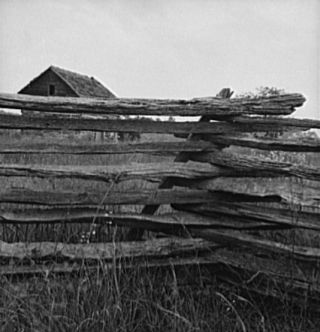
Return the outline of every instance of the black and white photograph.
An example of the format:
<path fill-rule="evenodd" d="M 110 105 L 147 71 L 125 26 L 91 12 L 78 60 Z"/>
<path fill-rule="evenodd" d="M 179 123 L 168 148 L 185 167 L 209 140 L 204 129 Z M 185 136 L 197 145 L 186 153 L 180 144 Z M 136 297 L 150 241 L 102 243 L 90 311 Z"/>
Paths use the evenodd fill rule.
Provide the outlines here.
<path fill-rule="evenodd" d="M 7 332 L 267 332 L 318 332 L 320 328 L 320 0 L 0 0 L 0 331 Z"/>

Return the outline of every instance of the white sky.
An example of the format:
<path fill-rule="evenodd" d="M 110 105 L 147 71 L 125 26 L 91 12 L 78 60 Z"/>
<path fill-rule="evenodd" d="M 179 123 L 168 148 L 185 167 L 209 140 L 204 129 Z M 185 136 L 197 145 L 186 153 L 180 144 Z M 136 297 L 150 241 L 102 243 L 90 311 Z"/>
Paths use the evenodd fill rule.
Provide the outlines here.
<path fill-rule="evenodd" d="M 157 0 L 119 0 L 115 1 L 99 0 L 0 0 L 0 92 L 17 92 L 33 78 L 52 64 L 95 77 L 121 97 L 187 98 L 214 95 L 223 87 L 231 87 L 237 93 L 252 91 L 261 86 L 273 86 L 284 89 L 288 92 L 302 92 L 309 101 L 296 113 L 298 117 L 320 118 L 320 0 L 190 0 Z"/>

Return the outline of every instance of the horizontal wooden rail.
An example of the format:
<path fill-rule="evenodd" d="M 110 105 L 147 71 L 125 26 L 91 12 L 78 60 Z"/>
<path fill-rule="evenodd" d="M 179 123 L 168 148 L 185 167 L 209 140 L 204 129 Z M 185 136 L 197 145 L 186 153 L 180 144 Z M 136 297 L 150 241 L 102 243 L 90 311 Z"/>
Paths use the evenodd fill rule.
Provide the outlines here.
<path fill-rule="evenodd" d="M 215 97 L 199 98 L 188 100 L 132 99 L 125 98 L 107 99 L 97 99 L 62 97 L 48 97 L 11 94 L 0 93 L 0 107 L 18 109 L 26 109 L 45 112 L 68 113 L 77 114 L 81 113 L 102 114 L 137 115 L 164 115 L 187 116 L 199 116 L 207 115 L 213 117 L 222 117 L 246 114 L 273 114 L 277 115 L 286 114 L 290 114 L 294 111 L 294 107 L 299 107 L 304 103 L 305 99 L 301 94 L 288 94 L 277 96 L 253 98 L 225 99 Z"/>
<path fill-rule="evenodd" d="M 116 214 L 100 210 L 97 208 L 83 208 L 79 209 L 71 208 L 65 209 L 54 208 L 42 210 L 40 209 L 20 210 L 15 210 L 11 212 L 6 211 L 0 212 L 0 222 L 3 224 L 42 224 L 65 223 L 90 223 L 115 225 L 129 227 L 140 228 L 157 232 L 171 232 L 175 229 L 175 232 L 185 230 L 186 227 L 243 230 L 256 230 L 269 229 L 290 228 L 288 224 L 280 225 L 278 223 L 250 220 L 243 221 L 235 218 L 226 220 L 226 218 L 214 217 L 208 217 L 188 212 L 183 212 L 167 213 L 159 215 L 152 215 L 129 213 Z"/>
<path fill-rule="evenodd" d="M 217 243 L 226 245 L 229 247 L 237 246 L 255 248 L 259 250 L 286 255 L 296 259 L 311 262 L 319 262 L 320 258 L 320 248 L 312 248 L 308 247 L 287 245 L 272 241 L 258 238 L 253 236 L 240 233 L 225 232 L 213 230 L 192 230 L 192 234 L 210 241 L 214 241 L 216 243 L 211 243 L 207 241 L 198 239 L 165 239 L 154 241 L 152 240 L 136 242 L 134 246 L 129 242 L 108 243 L 74 244 L 44 242 L 36 243 L 7 243 L 0 240 L 0 257 L 24 259 L 24 258 L 35 259 L 59 255 L 58 256 L 70 259 L 109 259 L 129 257 L 146 257 L 146 255 L 164 257 L 181 253 L 192 252 L 196 250 L 207 250 L 211 247 L 218 248 Z"/>
<path fill-rule="evenodd" d="M 288 127 L 305 128 L 320 128 L 320 120 L 304 119 L 299 119 L 287 117 L 286 118 L 282 117 L 275 117 L 271 116 L 267 117 L 254 117 L 244 116 L 241 116 L 237 117 L 233 117 L 229 119 L 230 122 L 235 123 L 247 124 L 256 125 L 261 124 L 270 125 L 274 125 L 276 128 L 280 126 Z"/>
<path fill-rule="evenodd" d="M 260 230 L 267 229 L 290 228 L 298 228 L 316 230 L 320 230 L 319 214 L 300 212 L 290 215 L 290 211 L 283 208 L 263 207 L 232 203 L 225 203 L 216 200 L 215 204 L 194 206 L 196 205 L 174 205 L 175 208 L 189 212 L 181 212 L 167 213 L 155 216 L 130 213 L 124 213 L 120 214 L 108 212 L 97 207 L 85 208 L 74 208 L 76 207 L 38 209 L 34 208 L 26 210 L 22 209 L 16 209 L 12 211 L 0 211 L 0 219 L 1 223 L 15 224 L 30 223 L 88 223 L 95 222 L 101 224 L 108 223 L 123 226 L 136 227 L 159 231 L 172 226 L 179 228 L 180 226 L 218 228 L 226 228 L 239 230 L 252 229 Z"/>
<path fill-rule="evenodd" d="M 195 250 L 207 250 L 216 247 L 216 245 L 207 241 L 200 239 L 163 238 L 163 239 L 142 241 L 133 243 L 127 242 L 111 243 L 77 244 L 55 243 L 50 242 L 30 243 L 7 243 L 0 240 L 0 257 L 16 258 L 21 259 L 27 258 L 30 259 L 37 259 L 57 255 L 64 258 L 73 259 L 81 259 L 112 260 L 115 258 L 132 258 L 153 256 L 162 257 L 166 257 L 176 255 L 180 253 L 194 253 Z"/>
<path fill-rule="evenodd" d="M 108 154 L 133 154 L 138 153 L 163 155 L 182 152 L 195 152 L 212 151 L 216 149 L 216 147 L 213 143 L 201 141 L 187 141 L 183 142 L 161 142 L 143 143 L 133 142 L 129 143 L 93 144 L 73 144 L 39 143 L 25 143 L 21 142 L 13 144 L 9 142 L 6 144 L 0 144 L 0 154 L 60 154 L 83 155 L 99 154 L 103 155 Z"/>
<path fill-rule="evenodd" d="M 260 177 L 267 176 L 273 177 L 282 176 L 295 176 L 301 178 L 317 181 L 320 181 L 320 168 L 313 166 L 306 166 L 287 162 L 271 161 L 267 158 L 243 156 L 238 153 L 230 153 L 218 150 L 214 152 L 202 153 L 195 155 L 191 155 L 190 159 L 197 161 L 209 162 L 214 165 L 224 167 L 228 169 L 233 169 L 238 174 L 242 173 L 249 174 L 252 176 L 256 176 Z"/>
<path fill-rule="evenodd" d="M 319 182 L 307 182 L 303 183 L 295 178 L 282 178 L 280 182 L 278 179 L 268 179 L 248 177 L 237 178 L 219 177 L 220 178 L 192 181 L 188 181 L 192 183 L 187 183 L 190 188 L 204 189 L 221 192 L 226 190 L 235 194 L 244 195 L 249 195 L 263 198 L 267 196 L 271 196 L 278 197 L 289 204 L 294 204 L 299 205 L 302 207 L 316 207 L 320 208 L 320 186 Z M 187 180 L 181 181 L 181 185 L 185 187 Z"/>
<path fill-rule="evenodd" d="M 230 167 L 219 167 L 224 166 L 222 162 L 213 160 L 214 164 L 219 164 L 219 166 L 211 165 L 205 162 L 190 161 L 186 163 L 180 162 L 154 163 L 146 163 L 144 164 L 132 163 L 128 165 L 108 166 L 70 166 L 28 165 L 4 164 L 0 165 L 0 176 L 4 176 L 9 177 L 11 176 L 49 178 L 74 178 L 118 183 L 123 181 L 135 179 L 143 179 L 147 181 L 157 181 L 162 178 L 171 177 L 188 180 L 221 177 L 246 177 L 250 176 L 255 177 L 288 177 L 292 176 L 319 181 L 320 177 L 320 172 L 318 168 L 298 166 L 285 163 L 279 163 L 266 162 L 264 163 L 247 162 L 243 159 L 236 163 L 230 163 Z M 212 161 L 211 156 L 197 157 L 193 156 L 193 159 L 205 161 Z"/>
<path fill-rule="evenodd" d="M 23 188 L 13 188 L 0 191 L 0 203 L 29 204 L 33 205 L 56 206 L 98 206 L 128 204 L 132 205 L 173 204 L 201 203 L 208 202 L 218 199 L 226 201 L 247 202 L 280 202 L 281 198 L 275 195 L 258 196 L 246 194 L 235 194 L 230 191 L 213 191 L 175 187 L 171 189 L 163 189 L 159 188 L 154 190 L 142 189 L 129 190 L 121 191 L 108 188 L 104 191 L 100 190 L 90 191 L 89 190 L 76 192 L 56 190 L 34 190 Z"/>
<path fill-rule="evenodd" d="M 68 166 L 30 165 L 0 165 L 0 176 L 18 176 L 25 177 L 54 178 L 77 178 L 87 180 L 94 180 L 108 182 L 114 182 L 118 183 L 123 181 L 135 179 L 142 179 L 148 181 L 157 181 L 162 178 L 171 177 L 187 179 L 194 179 L 209 178 L 218 176 L 231 174 L 233 172 L 225 171 L 209 164 L 190 161 L 186 163 L 180 162 L 154 163 L 133 163 L 126 165 L 98 166 Z"/>
<path fill-rule="evenodd" d="M 265 251 L 272 253 L 286 255 L 295 259 L 306 262 L 320 262 L 320 248 L 306 247 L 292 244 L 288 245 L 277 242 L 264 239 L 249 235 L 244 233 L 228 231 L 228 233 L 224 231 L 219 231 L 211 229 L 207 229 L 205 230 L 191 230 L 191 234 L 196 237 L 200 237 L 218 243 L 226 245 L 233 248 L 236 247 L 241 247 Z"/>
<path fill-rule="evenodd" d="M 180 253 L 193 252 L 196 250 L 203 250 L 208 251 L 209 248 L 219 247 L 217 245 L 206 240 L 196 239 L 167 238 L 163 239 L 142 241 L 137 242 L 133 245 L 129 242 L 108 243 L 74 244 L 43 242 L 37 243 L 7 243 L 0 240 L 0 257 L 15 258 L 22 259 L 26 258 L 31 259 L 36 259 L 53 256 L 57 256 L 72 259 L 96 259 L 111 260 L 115 258 L 120 258 L 131 257 L 131 258 L 151 256 L 163 256 L 161 257 L 176 255 Z M 236 233 L 232 234 L 214 230 L 198 230 L 192 232 L 204 238 L 216 241 L 216 243 L 227 243 L 228 246 L 248 246 L 277 253 L 288 255 L 299 260 L 315 261 L 319 261 L 320 257 L 320 248 L 313 248 L 298 246 L 293 247 L 276 242 Z"/>
<path fill-rule="evenodd" d="M 279 131 L 285 131 L 295 129 L 292 127 L 287 127 L 280 124 L 278 125 L 261 123 L 254 126 L 250 124 L 235 123 L 216 121 L 218 122 L 180 122 L 141 120 L 137 119 L 117 120 L 95 119 L 79 119 L 52 117 L 33 117 L 14 115 L 0 114 L 0 129 L 46 130 L 82 131 L 113 132 L 151 133 L 165 133 L 181 135 L 198 134 L 233 134 L 236 132 L 252 132 Z"/>
<path fill-rule="evenodd" d="M 29 204 L 51 206 L 80 206 L 87 205 L 85 206 L 116 205 L 122 204 L 137 205 L 160 204 L 177 204 L 200 203 L 209 202 L 220 196 L 206 190 L 188 189 L 175 188 L 173 189 L 158 189 L 154 190 L 140 189 L 120 191 L 114 190 L 110 190 L 100 191 L 102 190 L 80 192 L 45 190 L 39 190 L 39 191 L 21 188 L 22 189 L 11 189 L 4 192 L 0 192 L 0 203 Z"/>
<path fill-rule="evenodd" d="M 287 206 L 275 207 L 266 204 L 262 206 L 253 204 L 232 202 L 227 202 L 220 200 L 206 204 L 192 205 L 172 205 L 177 209 L 209 216 L 215 219 L 219 218 L 222 220 L 227 219 L 225 220 L 233 219 L 239 221 L 255 221 L 270 222 L 274 224 L 296 228 L 303 228 L 307 229 L 320 230 L 320 223 L 319 218 L 320 214 L 314 213 L 302 212 L 298 210 L 298 206 Z"/>
<path fill-rule="evenodd" d="M 190 132 L 199 133 L 223 133 L 224 131 L 231 132 L 234 127 L 232 124 L 224 123 L 214 123 L 182 122 L 177 122 L 142 120 L 118 120 L 96 119 L 80 119 L 51 117 L 30 117 L 26 116 L 1 114 L 0 117 L 0 128 L 5 129 L 58 130 L 88 131 L 119 132 L 135 132 L 139 133 L 143 132 L 148 133 L 182 133 L 189 134 Z"/>
<path fill-rule="evenodd" d="M 291 140 L 281 138 L 277 139 L 263 139 L 232 136 L 226 135 L 221 136 L 219 135 L 211 135 L 209 139 L 212 142 L 224 146 L 234 145 L 235 146 L 240 146 L 258 149 L 271 151 L 275 150 L 279 151 L 302 152 L 320 152 L 320 140 L 309 140 L 300 138 L 298 139 L 289 139 Z"/>

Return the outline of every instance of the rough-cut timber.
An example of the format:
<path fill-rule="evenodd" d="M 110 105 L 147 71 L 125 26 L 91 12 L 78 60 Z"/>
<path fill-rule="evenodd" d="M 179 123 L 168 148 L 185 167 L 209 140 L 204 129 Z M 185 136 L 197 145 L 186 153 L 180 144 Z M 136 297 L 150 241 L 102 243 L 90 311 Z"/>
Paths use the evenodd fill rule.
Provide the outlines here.
<path fill-rule="evenodd" d="M 283 131 L 292 130 L 292 127 L 278 126 L 278 130 L 274 125 L 264 124 L 258 124 L 254 127 L 250 124 L 234 124 L 226 122 L 178 122 L 162 121 L 140 120 L 115 120 L 79 118 L 66 118 L 50 116 L 40 118 L 15 115 L 0 114 L 0 129 L 46 130 L 86 131 L 107 132 L 122 132 L 145 133 L 164 133 L 181 135 L 198 134 L 232 134 L 236 132 L 260 132 L 280 130 Z"/>
<path fill-rule="evenodd" d="M 37 259 L 52 256 L 58 256 L 71 259 L 98 259 L 111 260 L 115 258 L 157 256 L 169 256 L 176 255 L 180 253 L 193 252 L 196 250 L 207 250 L 210 248 L 218 248 L 217 244 L 205 240 L 197 239 L 165 238 L 164 239 L 141 241 L 133 243 L 131 242 L 106 243 L 77 244 L 55 243 L 50 242 L 30 243 L 7 243 L 0 240 L 0 257 L 15 258 L 22 259 L 26 258 L 31 259 Z M 247 235 L 241 234 L 220 232 L 213 230 L 194 230 L 193 233 L 198 234 L 202 237 L 221 243 L 234 244 L 238 246 L 248 246 L 277 253 L 290 255 L 295 258 L 311 261 L 317 261 L 320 257 L 320 249 L 297 246 L 294 249 L 290 246 L 267 240 L 260 239 Z"/>
<path fill-rule="evenodd" d="M 172 177 L 188 179 L 195 179 L 215 177 L 221 175 L 227 175 L 231 172 L 221 170 L 218 168 L 209 164 L 194 162 L 183 163 L 171 162 L 165 163 L 148 163 L 146 164 L 132 163 L 128 165 L 104 166 L 65 166 L 21 165 L 0 165 L 0 176 L 12 176 L 50 178 L 75 178 L 108 182 L 114 182 L 118 183 L 123 181 L 135 179 L 143 179 L 149 181 L 157 181 L 164 177 Z"/>
<path fill-rule="evenodd" d="M 293 113 L 295 107 L 299 107 L 304 103 L 305 99 L 301 94 L 288 94 L 277 96 L 253 98 L 229 99 L 225 99 L 214 97 L 200 98 L 196 98 L 189 100 L 170 100 L 148 99 L 127 99 L 123 98 L 115 99 L 101 99 L 49 97 L 32 96 L 0 93 L 0 107 L 18 109 L 39 110 L 49 112 L 78 114 L 76 113 L 107 114 L 130 115 L 163 115 L 186 116 L 194 116 L 207 115 L 216 118 L 246 114 L 264 114 L 285 115 Z"/>
<path fill-rule="evenodd" d="M 235 154 L 216 150 L 218 151 L 207 153 L 201 153 L 196 155 L 192 155 L 190 159 L 197 161 L 209 162 L 215 165 L 234 170 L 236 175 L 243 173 L 247 175 L 261 177 L 266 176 L 270 177 L 287 176 L 294 176 L 311 180 L 318 181 L 320 180 L 320 172 L 319 168 L 310 166 L 304 166 L 287 162 L 271 161 L 265 158 L 253 157 L 254 156 L 247 157 L 239 154 Z"/>
<path fill-rule="evenodd" d="M 229 220 L 246 221 L 259 221 L 273 224 L 277 224 L 291 228 L 300 228 L 311 229 L 319 231 L 320 229 L 319 215 L 312 213 L 302 212 L 292 206 L 291 207 L 283 205 L 280 207 L 275 207 L 271 205 L 260 205 L 244 203 L 226 202 L 221 199 L 207 204 L 191 205 L 172 205 L 177 209 L 205 215 L 217 219 L 217 218 Z"/>
<path fill-rule="evenodd" d="M 128 213 L 118 214 L 110 213 L 97 208 L 92 207 L 90 208 L 73 208 L 63 209 L 55 208 L 42 210 L 38 209 L 6 211 L 0 212 L 0 219 L 2 223 L 11 224 L 35 224 L 72 223 L 86 223 L 105 224 L 123 226 L 149 230 L 157 232 L 166 232 L 170 233 L 185 230 L 186 227 L 224 229 L 247 230 L 278 229 L 284 227 L 277 224 L 267 223 L 263 221 L 228 219 L 209 217 L 187 212 L 165 213 L 156 216 L 152 215 Z"/>
<path fill-rule="evenodd" d="M 16 258 L 21 259 L 27 258 L 30 259 L 37 259 L 50 256 L 58 256 L 71 259 L 100 259 L 112 261 L 115 258 L 121 258 L 155 256 L 170 256 L 188 252 L 191 253 L 197 250 L 207 250 L 217 245 L 201 239 L 164 238 L 156 240 L 149 240 L 142 242 L 95 243 L 87 244 L 72 244 L 47 242 L 33 243 L 7 243 L 0 240 L 0 257 Z"/>
<path fill-rule="evenodd" d="M 98 264 L 114 267 L 116 263 L 128 258 L 132 267 L 146 260 L 155 266 L 168 266 L 170 257 L 176 266 L 184 264 L 211 264 L 216 275 L 232 284 L 273 296 L 278 292 L 273 288 L 270 292 L 270 273 L 274 280 L 290 285 L 290 295 L 298 297 L 309 292 L 315 302 L 319 303 L 319 283 L 314 287 L 314 282 L 320 280 L 317 269 L 320 258 L 320 248 L 310 248 L 266 240 L 260 231 L 299 229 L 319 231 L 320 191 L 320 171 L 311 165 L 298 165 L 259 158 L 252 158 L 217 150 L 229 145 L 235 145 L 268 150 L 273 149 L 288 151 L 319 152 L 319 142 L 315 140 L 299 140 L 261 139 L 244 137 L 244 133 L 294 131 L 320 127 L 320 121 L 279 117 L 291 113 L 305 101 L 303 95 L 295 94 L 252 99 L 231 99 L 231 89 L 223 89 L 216 98 L 201 98 L 189 100 L 161 100 L 127 99 L 98 100 L 75 98 L 49 98 L 0 94 L 0 107 L 15 108 L 44 112 L 47 116 L 39 117 L 0 115 L 0 129 L 93 131 L 102 132 L 169 133 L 187 137 L 190 141 L 186 142 L 84 145 L 42 144 L 0 145 L 0 154 L 32 153 L 51 154 L 74 154 L 151 153 L 164 154 L 181 152 L 174 162 L 107 166 L 88 166 L 0 165 L 0 176 L 54 178 L 76 178 L 109 182 L 105 191 L 72 192 L 53 190 L 6 189 L 7 182 L 0 191 L 0 223 L 10 230 L 18 225 L 66 223 L 70 226 L 87 223 L 96 224 L 101 235 L 110 226 L 124 226 L 133 229 L 180 235 L 179 239 L 150 240 L 143 242 L 73 244 L 57 243 L 0 243 L 0 259 L 8 266 L 0 267 L 0 274 L 43 272 L 38 264 L 56 260 L 62 263 L 54 266 L 56 272 L 80 271 L 83 260 L 96 270 Z M 201 116 L 200 122 L 160 122 L 144 120 L 122 119 L 118 117 L 108 118 L 111 114 L 124 115 L 164 115 Z M 158 190 L 119 191 L 114 184 L 133 179 L 162 182 Z M 113 204 L 146 205 L 141 213 L 112 213 L 107 209 Z M 170 204 L 176 211 L 154 215 L 160 204 Z M 204 240 L 188 238 L 191 236 L 200 237 Z M 197 162 L 189 161 L 191 155 Z"/>
<path fill-rule="evenodd" d="M 0 191 L 0 203 L 29 204 L 35 205 L 54 206 L 97 206 L 128 204 L 135 205 L 188 204 L 203 203 L 212 201 L 218 199 L 225 201 L 250 202 L 278 202 L 282 199 L 275 195 L 258 196 L 245 194 L 235 194 L 231 192 L 223 191 L 216 191 L 216 192 L 205 190 L 182 188 L 176 187 L 172 189 L 162 189 L 160 188 L 155 190 L 141 189 L 121 191 L 115 190 L 110 187 L 104 191 L 100 190 L 93 191 L 89 190 L 76 192 L 72 191 L 42 190 L 34 190 L 22 188 L 12 188 Z"/>
<path fill-rule="evenodd" d="M 225 135 L 210 135 L 210 141 L 221 146 L 230 146 L 228 145 L 240 146 L 258 149 L 271 151 L 275 150 L 280 151 L 305 152 L 320 152 L 320 139 L 313 139 L 315 140 L 299 138 L 299 140 L 295 139 L 289 139 L 291 140 L 281 138 L 277 139 L 262 139 L 246 137 L 241 137 Z"/>
<path fill-rule="evenodd" d="M 241 195 L 250 195 L 263 198 L 267 196 L 272 196 L 280 198 L 283 201 L 292 204 L 300 205 L 302 207 L 309 206 L 320 207 L 320 185 L 318 182 L 310 181 L 303 183 L 303 187 L 300 179 L 294 178 L 282 178 L 280 182 L 278 178 L 270 179 L 254 178 L 250 177 L 236 178 L 219 177 L 221 178 L 199 181 L 194 182 L 189 186 L 191 187 L 210 190 L 216 192 L 226 191 Z"/>
<path fill-rule="evenodd" d="M 280 126 L 289 127 L 304 128 L 320 128 L 320 120 L 304 119 L 298 119 L 286 117 L 287 118 L 281 117 L 273 117 L 275 116 L 267 117 L 254 117 L 244 116 L 240 116 L 238 117 L 233 117 L 226 121 L 229 121 L 235 123 L 250 124 L 254 126 L 256 125 L 263 124 L 267 124 L 275 126 L 277 128 Z"/>
<path fill-rule="evenodd" d="M 288 245 L 277 242 L 264 239 L 253 236 L 247 234 L 234 231 L 225 232 L 214 230 L 209 229 L 205 230 L 191 230 L 190 232 L 193 236 L 202 238 L 232 247 L 241 247 L 255 249 L 265 251 L 272 253 L 281 254 L 289 256 L 295 259 L 300 260 L 306 262 L 319 262 L 320 258 L 320 248 L 306 247 L 292 244 Z"/>
<path fill-rule="evenodd" d="M 26 189 L 22 188 L 8 190 L 4 192 L 0 192 L 0 203 L 6 203 L 27 204 L 53 206 L 70 206 L 109 205 L 129 204 L 134 205 L 161 204 L 169 204 L 173 203 L 182 204 L 199 203 L 210 202 L 219 196 L 206 190 L 188 189 L 177 188 L 171 189 L 161 189 L 153 190 L 141 189 L 121 191 L 117 190 L 110 190 L 100 191 L 102 190 L 80 192 L 62 191 L 46 190 L 48 191 Z"/>
<path fill-rule="evenodd" d="M 103 155 L 108 154 L 133 154 L 138 153 L 164 155 L 181 152 L 195 152 L 212 151 L 216 149 L 215 145 L 209 142 L 199 141 L 196 142 L 192 141 L 186 141 L 184 142 L 159 142 L 143 143 L 131 142 L 127 143 L 95 144 L 85 144 L 87 145 L 73 144 L 29 143 L 9 144 L 0 144 L 0 153 L 3 154 L 61 154 L 84 155 L 99 154 Z"/>

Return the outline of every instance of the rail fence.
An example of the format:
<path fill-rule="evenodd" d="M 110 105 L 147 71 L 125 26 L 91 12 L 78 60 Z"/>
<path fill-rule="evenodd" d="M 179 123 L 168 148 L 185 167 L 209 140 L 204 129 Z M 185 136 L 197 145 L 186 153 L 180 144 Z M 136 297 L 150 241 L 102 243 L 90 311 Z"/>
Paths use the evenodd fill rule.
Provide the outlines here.
<path fill-rule="evenodd" d="M 216 278 L 274 298 L 280 292 L 279 287 L 271 284 L 270 279 L 289 288 L 289 295 L 302 302 L 307 297 L 316 307 L 320 301 L 320 241 L 299 241 L 292 235 L 295 230 L 320 238 L 320 165 L 279 160 L 259 153 L 265 151 L 284 151 L 288 154 L 320 153 L 320 141 L 316 139 L 284 138 L 276 133 L 302 132 L 312 128 L 320 129 L 320 121 L 288 117 L 306 101 L 300 93 L 254 98 L 231 98 L 232 91 L 224 89 L 215 97 L 184 100 L 115 99 L 108 100 L 0 94 L 0 107 L 45 112 L 46 117 L 6 114 L 0 114 L 0 130 L 81 132 L 86 131 L 172 134 L 172 141 L 83 144 L 49 143 L 45 141 L 36 143 L 1 141 L 0 155 L 82 155 L 86 156 L 97 155 L 145 154 L 165 157 L 175 155 L 175 160 L 159 162 L 137 163 L 130 162 L 120 165 L 62 165 L 1 163 L 0 178 L 3 184 L 0 193 L 0 224 L 7 225 L 77 223 L 131 227 L 125 241 L 77 243 L 59 242 L 13 242 L 0 240 L 0 275 L 8 275 L 46 273 L 67 273 L 79 270 L 84 260 L 106 266 L 128 258 L 132 265 L 145 264 L 146 257 L 150 267 L 201 265 L 210 267 Z M 103 184 L 95 189 L 64 190 L 43 188 L 33 189 L 24 184 L 31 179 L 72 179 Z M 127 115 L 144 116 L 172 116 L 187 117 L 187 121 L 151 121 L 147 119 L 120 118 Z M 131 205 L 142 206 L 139 212 L 110 213 L 103 208 L 111 205 Z M 131 180 L 140 180 L 158 184 L 156 188 L 125 188 L 120 185 Z M 19 178 L 20 186 L 7 185 L 7 178 Z M 160 235 L 144 239 L 144 230 Z M 107 115 L 119 115 L 117 119 L 107 119 Z M 164 213 L 159 207 L 171 205 Z M 196 122 L 189 117 L 201 117 Z M 288 237 L 283 237 L 283 232 L 288 232 Z M 246 153 L 249 149 L 257 154 Z M 80 116 L 66 117 L 71 114 Z"/>

